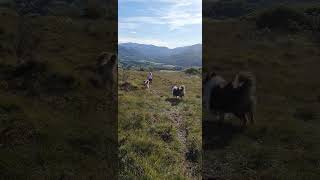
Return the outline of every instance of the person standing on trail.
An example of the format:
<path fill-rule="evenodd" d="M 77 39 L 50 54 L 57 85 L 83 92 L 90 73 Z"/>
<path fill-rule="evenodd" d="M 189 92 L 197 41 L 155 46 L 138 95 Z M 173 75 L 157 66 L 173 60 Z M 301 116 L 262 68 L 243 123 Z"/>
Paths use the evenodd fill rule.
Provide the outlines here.
<path fill-rule="evenodd" d="M 151 84 L 153 79 L 153 75 L 152 72 L 149 72 L 147 76 L 147 80 L 148 79 L 150 84 Z"/>

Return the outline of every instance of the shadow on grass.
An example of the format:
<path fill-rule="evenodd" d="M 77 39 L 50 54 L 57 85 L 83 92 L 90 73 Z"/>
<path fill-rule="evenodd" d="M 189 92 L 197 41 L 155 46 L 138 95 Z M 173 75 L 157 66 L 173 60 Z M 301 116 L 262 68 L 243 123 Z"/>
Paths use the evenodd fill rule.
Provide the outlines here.
<path fill-rule="evenodd" d="M 208 122 L 203 122 L 203 139 L 204 149 L 207 150 L 213 150 L 223 148 L 229 144 L 235 135 L 239 134 L 244 130 L 238 126 L 232 124 L 227 122 L 220 122 L 216 121 L 214 122 L 210 122 L 206 121 Z"/>
<path fill-rule="evenodd" d="M 180 102 L 181 104 L 182 100 L 177 98 L 167 98 L 164 100 L 171 103 L 171 106 L 177 106 Z"/>

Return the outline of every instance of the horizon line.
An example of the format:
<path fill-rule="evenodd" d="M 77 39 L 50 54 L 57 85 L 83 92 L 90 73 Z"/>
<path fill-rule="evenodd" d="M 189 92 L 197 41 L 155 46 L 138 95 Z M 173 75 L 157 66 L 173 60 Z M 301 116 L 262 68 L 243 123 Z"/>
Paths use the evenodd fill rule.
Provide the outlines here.
<path fill-rule="evenodd" d="M 170 47 L 161 45 L 157 45 L 149 43 L 144 43 L 130 42 L 118 42 L 118 45 L 123 44 L 129 44 L 129 43 L 133 44 L 148 45 L 159 47 L 165 47 L 163 48 L 173 49 L 183 47 L 197 45 L 202 45 L 202 43 L 198 43 L 187 45 L 180 46 L 174 47 Z"/>

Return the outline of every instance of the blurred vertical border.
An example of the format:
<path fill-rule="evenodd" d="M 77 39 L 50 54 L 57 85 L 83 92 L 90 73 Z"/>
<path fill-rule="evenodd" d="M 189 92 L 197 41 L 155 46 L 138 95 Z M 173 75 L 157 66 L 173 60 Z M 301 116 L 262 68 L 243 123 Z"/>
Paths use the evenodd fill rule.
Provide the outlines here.
<path fill-rule="evenodd" d="M 117 179 L 118 171 L 117 100 L 117 53 L 118 29 L 117 20 L 118 16 L 117 0 L 0 0 L 0 7 L 0 148 L 0 179 Z"/>

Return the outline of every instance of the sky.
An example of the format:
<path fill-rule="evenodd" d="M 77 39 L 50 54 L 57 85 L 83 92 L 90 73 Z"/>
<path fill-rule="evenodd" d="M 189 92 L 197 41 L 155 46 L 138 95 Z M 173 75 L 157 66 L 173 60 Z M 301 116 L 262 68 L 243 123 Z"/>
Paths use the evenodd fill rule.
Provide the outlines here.
<path fill-rule="evenodd" d="M 119 43 L 131 42 L 135 43 L 148 44 L 172 48 L 196 44 L 202 43 L 202 0 L 118 0 L 118 21 Z"/>

